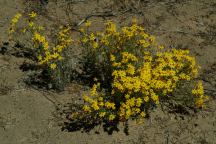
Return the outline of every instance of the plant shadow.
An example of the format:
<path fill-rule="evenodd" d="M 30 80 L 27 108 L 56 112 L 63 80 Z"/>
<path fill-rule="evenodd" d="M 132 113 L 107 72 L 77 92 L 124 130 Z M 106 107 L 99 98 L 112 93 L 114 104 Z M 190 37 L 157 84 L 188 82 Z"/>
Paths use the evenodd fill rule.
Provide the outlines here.
<path fill-rule="evenodd" d="M 96 118 L 94 118 L 94 116 L 90 114 L 83 114 L 81 111 L 81 105 L 75 104 L 77 105 L 74 105 L 70 104 L 70 105 L 66 110 L 58 111 L 58 115 L 61 117 L 63 115 L 67 115 L 65 116 L 62 123 L 61 121 L 62 131 L 73 132 L 79 131 L 83 132 L 88 133 L 92 131 L 95 131 L 96 134 L 100 134 L 101 126 L 102 128 L 104 129 L 102 130 L 112 136 L 113 132 L 119 132 L 119 130 L 118 126 L 120 122 L 116 120 L 114 121 L 108 121 L 100 120 Z M 129 134 L 128 129 L 128 125 L 125 125 L 125 126 L 124 130 L 125 134 Z M 69 107 L 73 109 L 68 109 Z M 74 114 L 76 114 L 75 118 L 74 115 Z"/>

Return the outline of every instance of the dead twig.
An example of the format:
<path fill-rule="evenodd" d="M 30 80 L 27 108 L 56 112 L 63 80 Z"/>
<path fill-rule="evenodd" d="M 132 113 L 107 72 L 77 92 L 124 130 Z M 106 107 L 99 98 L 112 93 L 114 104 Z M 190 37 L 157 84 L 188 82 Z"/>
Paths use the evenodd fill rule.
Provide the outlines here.
<path fill-rule="evenodd" d="M 116 14 L 111 11 L 104 11 L 106 12 L 91 14 L 88 15 L 78 23 L 77 22 L 76 27 L 78 27 L 84 23 L 89 19 L 93 17 L 102 17 L 104 20 L 107 16 L 108 17 L 116 16 Z"/>

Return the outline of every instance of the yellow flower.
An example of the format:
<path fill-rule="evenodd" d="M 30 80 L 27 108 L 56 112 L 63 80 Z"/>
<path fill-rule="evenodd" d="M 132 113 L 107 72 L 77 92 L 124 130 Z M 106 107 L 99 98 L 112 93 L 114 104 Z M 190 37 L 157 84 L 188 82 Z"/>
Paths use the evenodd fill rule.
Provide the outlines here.
<path fill-rule="evenodd" d="M 132 99 L 128 99 L 126 102 L 127 105 L 132 107 L 135 106 L 135 98 L 130 98 Z"/>
<path fill-rule="evenodd" d="M 54 70 L 55 68 L 56 70 L 57 65 L 54 63 L 53 62 L 50 66 L 50 68 Z"/>
<path fill-rule="evenodd" d="M 203 86 L 202 81 L 198 81 L 198 84 L 197 82 L 196 86 L 192 91 L 192 93 L 195 97 L 195 103 L 196 107 L 200 108 L 204 106 L 205 101 L 208 100 L 208 96 L 205 96 L 204 94 L 204 90 Z"/>
<path fill-rule="evenodd" d="M 153 92 L 151 92 L 151 97 L 153 101 L 158 102 L 159 101 L 158 96 L 159 95 L 157 95 Z"/>
<path fill-rule="evenodd" d="M 100 85 L 100 83 L 96 83 L 98 84 L 94 84 L 93 87 L 92 87 L 90 92 L 91 96 L 95 96 L 98 95 L 97 90 L 97 89 Z"/>
<path fill-rule="evenodd" d="M 49 48 L 49 43 L 47 42 L 43 42 L 43 46 L 44 50 L 48 50 Z"/>
<path fill-rule="evenodd" d="M 122 52 L 122 63 L 126 63 L 130 60 L 134 62 L 137 62 L 138 60 L 138 58 L 134 55 L 130 53 L 126 52 Z"/>
<path fill-rule="evenodd" d="M 96 101 L 95 100 L 92 104 L 92 108 L 95 110 L 99 110 L 98 102 Z"/>
<path fill-rule="evenodd" d="M 8 34 L 11 34 L 15 32 L 15 28 L 17 23 L 21 17 L 23 15 L 21 13 L 17 13 L 13 18 L 11 21 L 10 27 L 8 32 L 10 33 Z"/>
<path fill-rule="evenodd" d="M 140 108 L 136 108 L 135 111 L 136 113 L 140 113 L 141 109 L 140 111 Z"/>
<path fill-rule="evenodd" d="M 116 60 L 114 59 L 116 59 L 114 55 L 111 54 L 110 57 L 110 61 L 112 61 L 112 62 Z"/>
<path fill-rule="evenodd" d="M 147 96 L 145 96 L 144 99 L 145 102 L 148 102 L 149 101 L 149 97 Z"/>
<path fill-rule="evenodd" d="M 143 102 L 141 98 L 137 98 L 136 101 L 136 106 L 139 107 L 140 107 Z"/>
<path fill-rule="evenodd" d="M 107 102 L 106 101 L 105 105 L 108 109 L 112 109 L 115 110 L 115 103 Z"/>
<path fill-rule="evenodd" d="M 91 33 L 90 37 L 88 38 L 92 41 L 96 40 L 95 39 L 95 37 L 94 33 Z"/>
<path fill-rule="evenodd" d="M 82 28 L 80 28 L 79 31 L 83 33 L 86 31 Z"/>
<path fill-rule="evenodd" d="M 111 121 L 115 119 L 116 116 L 112 114 L 109 115 L 109 120 Z"/>
<path fill-rule="evenodd" d="M 97 42 L 93 42 L 92 45 L 94 49 L 98 48 L 98 43 Z"/>
<path fill-rule="evenodd" d="M 91 22 L 87 20 L 85 24 L 86 28 L 87 27 L 91 26 Z"/>
<path fill-rule="evenodd" d="M 103 44 L 106 46 L 110 45 L 109 44 L 109 42 L 107 38 L 108 37 L 103 36 L 105 37 L 102 37 L 101 42 Z"/>
<path fill-rule="evenodd" d="M 200 108 L 203 107 L 204 103 L 204 99 L 197 99 L 195 103 L 196 107 Z"/>
<path fill-rule="evenodd" d="M 33 18 L 37 16 L 37 13 L 33 12 L 32 12 L 28 15 L 32 18 Z"/>
<path fill-rule="evenodd" d="M 62 50 L 65 48 L 61 45 L 57 45 L 57 46 L 53 48 L 53 50 L 59 52 L 59 53 L 63 51 Z"/>
<path fill-rule="evenodd" d="M 204 95 L 204 90 L 203 85 L 201 81 L 199 81 L 196 86 L 196 88 L 192 90 L 192 94 L 194 95 L 198 95 L 199 96 Z"/>
<path fill-rule="evenodd" d="M 58 56 L 59 58 L 59 54 L 55 52 L 52 56 L 55 60 Z"/>
<path fill-rule="evenodd" d="M 123 85 L 122 84 L 118 82 L 114 82 L 113 85 L 113 87 L 117 88 L 118 90 L 123 91 L 124 89 Z"/>
<path fill-rule="evenodd" d="M 151 42 L 154 42 L 155 41 L 155 37 L 154 36 L 150 36 L 149 38 Z"/>
<path fill-rule="evenodd" d="M 91 112 L 91 108 L 89 106 L 85 105 L 83 107 L 84 112 Z"/>
<path fill-rule="evenodd" d="M 58 59 L 59 61 L 64 59 L 63 58 L 62 56 L 58 56 Z"/>
<path fill-rule="evenodd" d="M 28 26 L 32 28 L 34 26 L 34 22 L 30 21 L 28 25 L 30 25 Z"/>
<path fill-rule="evenodd" d="M 89 40 L 88 39 L 87 37 L 83 37 L 83 39 L 81 40 L 84 44 L 85 43 Z"/>
<path fill-rule="evenodd" d="M 22 15 L 21 13 L 17 13 L 12 20 L 12 23 L 15 24 L 16 24 Z"/>
<path fill-rule="evenodd" d="M 131 97 L 129 96 L 131 95 L 127 94 L 125 96 L 126 99 L 129 99 Z"/>
<path fill-rule="evenodd" d="M 130 108 L 126 110 L 126 114 L 125 118 L 128 119 L 129 119 L 132 114 L 131 109 Z"/>
<path fill-rule="evenodd" d="M 100 112 L 99 115 L 99 117 L 104 117 L 106 114 L 106 112 Z"/>
<path fill-rule="evenodd" d="M 99 102 L 98 105 L 102 107 L 104 106 L 104 103 L 103 102 Z"/>
<path fill-rule="evenodd" d="M 126 66 L 128 67 L 127 72 L 132 75 L 136 74 L 135 73 L 135 67 L 133 65 L 129 64 Z"/>
<path fill-rule="evenodd" d="M 84 95 L 83 98 L 84 101 L 87 102 L 92 103 L 92 99 L 90 98 L 86 95 Z"/>
<path fill-rule="evenodd" d="M 162 50 L 165 48 L 163 47 L 165 46 L 161 45 L 157 47 Z"/>
<path fill-rule="evenodd" d="M 103 97 L 99 96 L 101 97 L 98 97 L 99 102 L 100 101 L 103 101 Z"/>
<path fill-rule="evenodd" d="M 121 63 L 113 62 L 112 65 L 114 67 L 120 67 L 121 65 Z"/>
<path fill-rule="evenodd" d="M 40 54 L 38 57 L 39 62 L 40 61 L 42 60 L 42 56 Z"/>
<path fill-rule="evenodd" d="M 141 117 L 145 117 L 146 116 L 145 112 L 141 112 L 140 115 Z"/>
<path fill-rule="evenodd" d="M 34 39 L 32 40 L 40 43 L 44 45 L 44 44 L 47 45 L 48 45 L 48 42 L 46 42 L 46 38 L 39 33 L 37 32 L 35 32 L 32 39 Z"/>
<path fill-rule="evenodd" d="M 50 51 L 45 51 L 45 54 L 48 59 L 52 58 L 51 57 Z"/>

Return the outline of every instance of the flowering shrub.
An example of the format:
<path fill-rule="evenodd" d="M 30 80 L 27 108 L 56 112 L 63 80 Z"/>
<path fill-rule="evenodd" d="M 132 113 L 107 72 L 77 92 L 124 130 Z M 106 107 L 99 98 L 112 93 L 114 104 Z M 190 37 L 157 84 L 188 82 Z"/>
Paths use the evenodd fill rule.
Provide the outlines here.
<path fill-rule="evenodd" d="M 26 16 L 24 14 L 22 21 L 24 23 L 22 27 L 18 27 L 17 25 L 18 21 L 22 16 L 23 15 L 19 13 L 15 15 L 11 22 L 10 28 L 9 29 L 9 33 L 10 39 L 16 40 L 17 39 L 16 35 L 19 34 L 18 38 L 19 37 L 26 35 L 27 35 L 28 42 L 30 38 L 30 44 L 27 49 L 27 50 L 33 58 L 42 69 L 47 72 L 49 77 L 49 81 L 56 83 L 57 81 L 56 82 L 57 79 L 59 84 L 61 78 L 63 65 L 62 61 L 64 60 L 64 55 L 66 48 L 70 46 L 72 42 L 72 40 L 70 36 L 70 28 L 68 27 L 60 27 L 60 31 L 56 34 L 56 38 L 54 42 L 50 43 L 45 35 L 45 31 L 44 27 L 41 26 L 36 23 L 37 15 L 37 13 L 33 12 L 32 12 Z"/>
<path fill-rule="evenodd" d="M 89 30 L 90 22 L 87 22 L 85 27 L 80 29 L 82 36 L 80 40 L 86 52 L 86 55 L 90 57 L 88 61 L 93 61 L 94 65 L 93 66 L 96 72 L 96 80 L 91 89 L 90 93 L 83 96 L 84 103 L 83 110 L 86 114 L 92 113 L 97 119 L 108 121 L 126 121 L 132 118 L 144 118 L 149 109 L 159 104 L 161 99 L 165 97 L 170 97 L 175 90 L 178 89 L 179 84 L 185 82 L 194 80 L 197 76 L 199 67 L 196 63 L 195 58 L 189 55 L 189 50 L 165 49 L 163 45 L 158 45 L 155 40 L 155 37 L 146 33 L 143 27 L 137 25 L 136 21 L 133 21 L 130 26 L 122 27 L 119 31 L 113 22 L 109 21 L 105 25 L 105 30 L 101 32 L 90 32 Z M 202 82 L 198 82 L 198 84 L 192 92 L 192 95 L 188 95 L 188 97 L 194 95 L 194 103 L 196 107 L 202 107 L 207 97 L 204 93 Z"/>
<path fill-rule="evenodd" d="M 134 20 L 130 26 L 119 28 L 113 22 L 109 21 L 105 24 L 105 29 L 100 32 L 90 32 L 91 22 L 87 21 L 84 27 L 80 28 L 81 37 L 78 41 L 84 47 L 84 66 L 91 82 L 92 86 L 90 92 L 83 95 L 84 104 L 81 113 L 74 116 L 86 120 L 85 115 L 92 118 L 98 122 L 113 122 L 126 121 L 130 119 L 143 119 L 148 114 L 150 109 L 160 104 L 162 99 L 172 97 L 175 91 L 179 89 L 180 85 L 187 82 L 193 81 L 197 78 L 199 66 L 197 65 L 194 57 L 189 55 L 189 50 L 166 49 L 155 41 L 155 37 L 145 32 L 144 28 L 138 25 Z M 70 79 L 64 76 L 64 71 L 65 59 L 64 54 L 67 47 L 71 46 L 72 42 L 70 35 L 70 27 L 61 27 L 57 35 L 55 43 L 50 43 L 44 34 L 44 28 L 35 22 L 37 14 L 33 12 L 28 15 L 24 28 L 18 30 L 16 27 L 18 21 L 22 15 L 18 14 L 12 19 L 11 26 L 9 30 L 10 37 L 14 33 L 18 31 L 22 33 L 30 33 L 33 55 L 37 63 L 44 71 L 48 71 L 50 75 L 50 80 L 55 82 L 63 77 L 63 79 Z M 203 107 L 207 97 L 204 93 L 202 82 L 200 80 L 191 91 L 191 95 L 188 95 L 194 103 L 193 106 L 199 108 Z"/>

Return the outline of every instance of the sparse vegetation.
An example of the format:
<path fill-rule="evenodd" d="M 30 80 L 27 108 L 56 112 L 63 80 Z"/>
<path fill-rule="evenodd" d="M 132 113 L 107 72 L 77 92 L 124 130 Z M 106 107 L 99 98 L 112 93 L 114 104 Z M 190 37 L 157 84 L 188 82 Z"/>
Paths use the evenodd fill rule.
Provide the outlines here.
<path fill-rule="evenodd" d="M 101 133 L 101 126 L 109 135 L 101 135 L 101 140 L 91 139 L 95 142 L 120 143 L 210 143 L 215 141 L 212 136 L 215 132 L 215 95 L 215 70 L 214 49 L 215 44 L 214 35 L 214 4 L 208 0 L 204 3 L 193 0 L 188 1 L 128 0 L 62 0 L 45 0 L 20 2 L 21 7 L 10 13 L 10 20 L 4 16 L 8 21 L 0 21 L 1 36 L 0 47 L 0 99 L 2 103 L 0 109 L 0 124 L 3 119 L 2 128 L 6 131 L 15 126 L 15 137 L 18 130 L 17 126 L 22 121 L 40 121 L 37 125 L 28 123 L 22 127 L 36 128 L 35 132 L 27 132 L 36 139 L 22 138 L 22 142 L 50 143 L 52 138 L 56 143 L 66 142 L 58 136 L 61 140 L 53 139 L 53 131 L 61 133 L 64 138 L 65 134 L 59 130 L 75 133 L 68 133 L 71 140 L 76 134 L 76 139 L 85 136 L 80 132 L 86 132 L 90 135 L 77 143 L 89 143 L 88 137 L 96 136 Z M 38 128 L 44 137 L 42 141 L 38 132 Z M 42 124 L 43 129 L 40 125 L 41 121 L 49 121 Z M 59 127 L 54 131 L 54 125 Z M 19 115 L 25 115 L 25 119 Z M 91 134 L 92 130 L 96 133 Z M 122 132 L 126 134 L 123 137 Z M 112 140 L 110 134 L 113 134 Z M 16 112 L 12 112 L 13 108 Z"/>
<path fill-rule="evenodd" d="M 188 50 L 167 49 L 162 45 L 157 44 L 154 37 L 145 32 L 145 29 L 137 24 L 137 20 L 135 18 L 129 26 L 125 26 L 121 28 L 111 21 L 106 22 L 104 31 L 91 32 L 91 22 L 87 21 L 84 27 L 80 28 L 81 38 L 76 40 L 83 47 L 84 55 L 82 59 L 82 63 L 86 69 L 84 69 L 85 73 L 90 76 L 88 79 L 92 87 L 89 94 L 83 95 L 84 104 L 82 108 L 81 114 L 76 114 L 71 117 L 79 121 L 80 115 L 82 115 L 81 120 L 90 116 L 92 121 L 97 121 L 98 124 L 103 122 L 108 123 L 113 122 L 116 124 L 119 122 L 125 122 L 131 119 L 142 119 L 149 115 L 151 110 L 159 105 L 161 100 L 165 101 L 174 94 L 175 90 L 179 89 L 179 85 L 193 80 L 197 78 L 199 66 L 197 65 L 194 57 L 190 56 Z M 28 14 L 27 23 L 22 29 L 22 33 L 30 32 L 30 40 L 32 44 L 31 52 L 33 58 L 47 76 L 47 81 L 56 86 L 62 85 L 65 81 L 70 82 L 70 80 L 66 80 L 61 76 L 64 75 L 63 66 L 67 64 L 63 55 L 68 47 L 73 47 L 70 30 L 73 28 L 67 27 L 65 28 L 61 27 L 54 44 L 50 44 L 47 39 L 42 33 L 44 28 L 36 24 L 35 19 L 38 13 L 32 12 Z M 207 98 L 204 93 L 202 82 L 200 80 L 188 97 L 195 97 L 186 99 L 192 102 L 190 107 L 202 108 Z M 16 33 L 17 24 L 22 14 L 18 13 L 14 17 L 11 22 L 11 26 L 9 30 L 9 35 Z"/>

